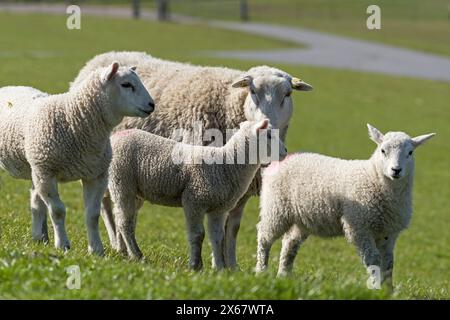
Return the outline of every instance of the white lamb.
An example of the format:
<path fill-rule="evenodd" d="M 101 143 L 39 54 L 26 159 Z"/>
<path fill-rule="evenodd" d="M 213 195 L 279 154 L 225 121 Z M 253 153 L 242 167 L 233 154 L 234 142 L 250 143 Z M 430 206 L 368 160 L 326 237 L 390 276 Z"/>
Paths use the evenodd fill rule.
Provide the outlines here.
<path fill-rule="evenodd" d="M 74 81 L 72 85 L 79 83 L 94 69 L 108 65 L 114 60 L 124 64 L 138 66 L 143 83 L 152 94 L 159 107 L 152 116 L 144 119 L 126 118 L 115 130 L 135 128 L 140 129 L 168 138 L 174 138 L 174 132 L 181 128 L 191 130 L 200 122 L 204 130 L 219 129 L 225 138 L 226 130 L 238 128 L 241 122 L 268 119 L 273 129 L 279 129 L 281 138 L 285 139 L 293 109 L 293 100 L 290 94 L 296 91 L 308 91 L 313 89 L 310 85 L 281 70 L 267 66 L 258 66 L 244 71 L 235 69 L 193 65 L 159 59 L 142 52 L 108 52 L 97 56 L 87 62 Z M 236 240 L 244 207 L 250 197 L 259 194 L 261 178 L 259 171 L 248 190 L 229 214 L 226 224 L 226 235 L 225 254 L 228 267 L 237 267 L 236 254 Z M 183 138 L 178 141 L 193 144 L 203 144 Z M 210 143 L 204 141 L 203 146 Z"/>
<path fill-rule="evenodd" d="M 32 180 L 31 203 L 32 219 L 32 234 L 34 239 L 48 241 L 46 214 L 48 208 L 52 221 L 55 234 L 55 247 L 69 250 L 70 244 L 65 229 L 65 207 L 58 194 L 58 183 L 82 179 L 90 251 L 99 254 L 104 253 L 98 229 L 101 200 L 107 184 L 107 171 L 111 157 L 111 149 L 109 137 L 112 130 L 125 116 L 133 116 L 146 117 L 154 110 L 154 102 L 133 69 L 119 67 L 119 63 L 114 63 L 108 67 L 93 72 L 82 82 L 67 93 L 58 95 L 48 95 L 33 88 L 21 87 L 6 87 L 0 89 L 0 167 L 16 178 Z"/>
<path fill-rule="evenodd" d="M 369 160 L 344 160 L 311 153 L 301 153 L 288 156 L 282 163 L 273 163 L 263 173 L 260 220 L 258 227 L 258 246 L 256 271 L 261 272 L 267 268 L 269 253 L 271 246 L 275 240 L 284 234 L 278 272 L 280 276 L 290 272 L 299 246 L 310 234 L 324 237 L 345 236 L 358 250 L 364 264 L 370 274 L 369 281 L 375 281 L 376 266 L 380 268 L 382 281 L 387 280 L 388 285 L 392 288 L 393 253 L 395 242 L 400 232 L 408 226 L 412 212 L 412 193 L 414 169 L 413 150 L 435 135 L 434 133 L 413 138 L 402 132 L 390 132 L 385 135 L 368 124 L 370 138 L 377 143 L 377 148 Z"/>
<path fill-rule="evenodd" d="M 142 254 L 135 240 L 135 232 L 137 212 L 145 200 L 157 204 L 184 208 L 190 247 L 190 267 L 195 270 L 202 268 L 201 250 L 205 232 L 203 225 L 204 216 L 208 215 L 208 228 L 213 254 L 213 267 L 220 269 L 225 266 L 223 251 L 224 225 L 227 211 L 233 208 L 246 191 L 261 163 L 268 163 L 272 159 L 284 158 L 286 150 L 281 140 L 266 129 L 268 125 L 268 119 L 258 122 L 244 122 L 241 127 L 223 147 L 205 147 L 179 143 L 175 141 L 137 129 L 118 132 L 112 137 L 113 159 L 110 166 L 108 188 L 114 207 L 114 217 L 116 238 L 113 244 L 117 250 L 127 252 L 131 258 L 140 258 Z M 267 145 L 267 157 L 254 156 L 254 161 L 249 161 L 250 154 L 255 155 L 257 150 L 252 148 L 251 141 L 261 140 L 260 146 Z M 111 208 L 110 200 L 105 197 L 104 208 Z M 259 139 L 267 131 L 266 141 Z M 248 161 L 243 158 L 246 154 Z M 212 163 L 213 158 L 216 162 Z"/>

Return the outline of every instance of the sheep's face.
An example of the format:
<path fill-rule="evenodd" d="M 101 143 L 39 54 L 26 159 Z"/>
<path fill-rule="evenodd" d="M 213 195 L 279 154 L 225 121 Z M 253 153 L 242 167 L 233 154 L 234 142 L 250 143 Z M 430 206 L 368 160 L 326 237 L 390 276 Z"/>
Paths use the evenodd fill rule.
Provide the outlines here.
<path fill-rule="evenodd" d="M 370 138 L 378 145 L 374 156 L 378 159 L 379 169 L 382 171 L 383 175 L 392 180 L 399 179 L 410 175 L 414 168 L 414 149 L 435 135 L 434 133 L 412 138 L 408 135 L 402 132 L 389 132 L 384 135 L 378 130 L 368 124 Z"/>
<path fill-rule="evenodd" d="M 282 140 L 279 135 L 279 130 L 272 130 L 272 129 L 268 120 L 265 119 L 260 121 L 254 122 L 244 122 L 243 125 L 248 124 L 250 131 L 251 129 L 250 137 L 255 143 L 250 142 L 250 152 L 257 153 L 256 157 L 261 165 L 266 165 L 273 161 L 282 161 L 287 155 L 287 150 Z"/>
<path fill-rule="evenodd" d="M 270 68 L 268 72 L 254 72 L 258 75 L 253 76 L 247 75 L 233 83 L 234 88 L 240 87 L 248 89 L 248 94 L 244 106 L 244 111 L 246 119 L 250 121 L 258 121 L 268 119 L 272 127 L 281 131 L 282 139 L 285 136 L 293 110 L 293 104 L 291 96 L 293 90 L 307 91 L 312 90 L 311 86 L 300 80 L 292 77 L 275 69 Z"/>
<path fill-rule="evenodd" d="M 118 63 L 113 63 L 112 65 L 105 69 L 102 75 L 102 82 L 105 87 L 106 93 L 115 114 L 120 117 L 127 116 L 147 117 L 149 115 L 154 111 L 154 101 L 136 73 L 135 72 L 136 68 L 124 68 L 126 67 L 119 68 Z"/>

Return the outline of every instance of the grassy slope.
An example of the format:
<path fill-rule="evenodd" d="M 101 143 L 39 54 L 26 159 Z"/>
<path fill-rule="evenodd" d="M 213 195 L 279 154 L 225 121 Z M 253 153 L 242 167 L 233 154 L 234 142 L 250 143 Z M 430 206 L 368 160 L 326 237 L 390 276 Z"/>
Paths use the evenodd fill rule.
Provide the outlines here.
<path fill-rule="evenodd" d="M 73 248 L 66 256 L 50 247 L 36 244 L 30 240 L 30 220 L 28 208 L 28 182 L 15 180 L 0 172 L 0 298 L 211 298 L 275 298 L 286 299 L 309 298 L 390 298 L 385 291 L 377 292 L 364 289 L 365 273 L 353 248 L 342 239 L 329 240 L 310 238 L 300 250 L 293 279 L 274 279 L 279 243 L 273 248 L 269 274 L 256 278 L 252 272 L 255 261 L 257 209 L 258 199 L 253 199 L 248 205 L 239 236 L 238 253 L 242 272 L 217 274 L 209 268 L 210 250 L 206 240 L 204 255 L 206 270 L 201 275 L 187 271 L 187 248 L 182 210 L 145 205 L 139 217 L 137 236 L 147 261 L 132 264 L 109 252 L 105 258 L 86 256 L 86 240 L 80 183 L 71 183 L 60 186 L 61 195 L 68 208 L 67 225 Z M 448 159 L 450 148 L 447 142 L 450 131 L 448 102 L 450 98 L 449 84 L 309 67 L 279 66 L 313 84 L 317 90 L 310 93 L 295 93 L 295 111 L 288 138 L 288 150 L 311 150 L 348 158 L 367 157 L 375 146 L 367 138 L 365 123 L 369 122 L 384 130 L 404 130 L 414 135 L 436 130 L 438 136 L 417 153 L 417 172 L 415 190 L 415 214 L 410 228 L 401 235 L 397 248 L 395 277 L 398 293 L 392 298 L 449 298 L 450 261 L 448 232 L 450 224 L 448 210 L 450 195 Z M 107 20 L 100 22 L 85 18 L 82 32 L 68 32 L 61 27 L 65 21 L 57 17 L 0 15 L 0 22 L 0 86 L 11 84 L 27 84 L 53 92 L 63 92 L 82 64 L 95 53 L 115 49 L 145 50 L 167 58 L 189 60 L 195 63 L 223 65 L 245 69 L 253 65 L 248 62 L 201 58 L 193 54 L 198 50 L 257 47 L 263 48 L 286 45 L 253 37 L 249 39 L 239 34 L 179 26 Z M 82 290 L 65 289 L 66 274 L 64 268 L 74 264 L 80 265 L 82 275 Z M 56 54 L 52 57 L 43 56 L 44 52 Z M 104 241 L 106 236 L 102 227 Z"/>

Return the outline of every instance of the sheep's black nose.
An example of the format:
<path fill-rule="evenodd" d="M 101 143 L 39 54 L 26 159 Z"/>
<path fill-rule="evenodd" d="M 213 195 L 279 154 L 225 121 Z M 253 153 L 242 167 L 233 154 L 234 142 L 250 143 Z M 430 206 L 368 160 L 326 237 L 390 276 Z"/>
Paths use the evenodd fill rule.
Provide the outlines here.
<path fill-rule="evenodd" d="M 286 147 L 285 146 L 285 151 L 287 154 L 288 151 Z"/>
<path fill-rule="evenodd" d="M 153 112 L 155 107 L 155 106 L 154 102 L 149 102 L 149 104 L 148 104 L 150 108 L 150 111 Z"/>
<path fill-rule="evenodd" d="M 395 173 L 393 174 L 397 175 L 403 170 L 400 168 L 391 168 L 391 170 Z"/>

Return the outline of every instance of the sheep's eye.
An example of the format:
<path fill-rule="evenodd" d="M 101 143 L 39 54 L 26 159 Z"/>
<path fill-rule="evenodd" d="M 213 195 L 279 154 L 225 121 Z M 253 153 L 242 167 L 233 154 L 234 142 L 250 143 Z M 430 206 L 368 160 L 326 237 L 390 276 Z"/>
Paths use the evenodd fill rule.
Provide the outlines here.
<path fill-rule="evenodd" d="M 251 94 L 255 95 L 256 93 L 256 91 L 252 88 L 251 87 L 250 92 Z"/>
<path fill-rule="evenodd" d="M 382 154 L 385 154 L 385 150 L 383 149 L 381 149 Z"/>
<path fill-rule="evenodd" d="M 131 83 L 127 82 L 120 85 L 124 88 L 131 88 L 133 92 L 134 90 L 135 92 L 135 89 L 133 85 Z"/>
<path fill-rule="evenodd" d="M 293 92 L 288 92 L 285 97 L 290 97 L 292 93 Z"/>
<path fill-rule="evenodd" d="M 410 157 L 413 153 L 413 152 L 412 149 L 408 154 Z"/>

